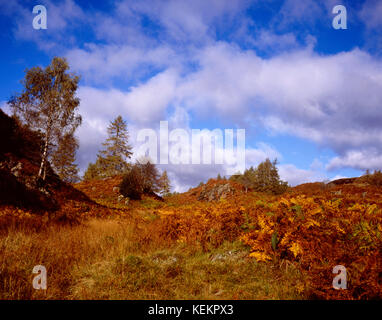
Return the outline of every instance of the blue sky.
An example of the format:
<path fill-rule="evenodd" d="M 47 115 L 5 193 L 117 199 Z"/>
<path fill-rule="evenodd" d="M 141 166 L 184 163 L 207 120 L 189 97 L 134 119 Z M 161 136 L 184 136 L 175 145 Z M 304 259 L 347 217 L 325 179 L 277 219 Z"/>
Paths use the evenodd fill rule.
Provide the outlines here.
<path fill-rule="evenodd" d="M 54 56 L 63 56 L 67 58 L 73 71 L 82 76 L 78 95 L 81 100 L 80 112 L 84 121 L 77 133 L 80 143 L 78 162 L 82 170 L 92 161 L 106 136 L 107 123 L 120 114 L 127 120 L 132 144 L 137 148 L 136 135 L 141 128 L 158 129 L 160 121 L 168 120 L 171 128 L 195 129 L 234 128 L 246 128 L 246 166 L 256 165 L 267 157 L 278 158 L 280 176 L 291 184 L 360 175 L 366 169 L 382 169 L 382 1 L 375 0 L 357 1 L 312 0 L 260 1 L 195 0 L 99 1 L 70 0 L 52 1 L 12 1 L 0 0 L 0 65 L 0 106 L 7 111 L 6 101 L 21 89 L 20 82 L 26 69 L 37 65 L 46 66 Z M 175 189 L 180 191 L 225 171 L 225 165 L 170 165 L 160 167 L 168 170 Z M 45 31 L 32 28 L 33 7 L 39 4 L 47 7 L 48 27 Z M 347 8 L 347 30 L 332 28 L 333 7 L 340 4 Z"/>

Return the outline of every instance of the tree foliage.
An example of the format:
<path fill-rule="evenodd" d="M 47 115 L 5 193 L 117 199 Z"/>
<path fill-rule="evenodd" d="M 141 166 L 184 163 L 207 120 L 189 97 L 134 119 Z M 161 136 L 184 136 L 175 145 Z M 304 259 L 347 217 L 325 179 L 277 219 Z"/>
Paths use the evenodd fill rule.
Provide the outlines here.
<path fill-rule="evenodd" d="M 126 173 L 119 187 L 120 189 L 120 193 L 124 196 L 134 200 L 140 200 L 143 194 L 143 180 L 142 173 L 139 167 L 134 165 L 129 171 L 130 172 Z"/>
<path fill-rule="evenodd" d="M 162 174 L 160 178 L 159 177 L 160 194 L 164 196 L 166 196 L 170 194 L 171 188 L 170 182 L 167 173 L 166 169 Z"/>
<path fill-rule="evenodd" d="M 52 157 L 52 163 L 54 168 L 56 172 L 62 180 L 70 183 L 74 183 L 80 180 L 78 173 L 78 167 L 75 161 L 76 150 L 78 149 L 79 145 L 77 138 L 72 134 L 68 133 L 60 138 L 57 150 Z"/>
<path fill-rule="evenodd" d="M 88 167 L 84 174 L 83 179 L 84 181 L 88 181 L 98 179 L 101 175 L 99 168 L 100 168 L 100 166 L 97 162 L 95 163 L 90 163 L 89 162 Z M 97 160 L 98 162 L 98 159 Z"/>
<path fill-rule="evenodd" d="M 132 148 L 128 143 L 129 136 L 126 123 L 121 116 L 119 116 L 112 121 L 111 121 L 107 131 L 109 136 L 103 144 L 104 149 L 99 152 L 95 163 L 90 163 L 84 175 L 84 180 L 89 180 L 93 179 L 111 177 L 117 175 L 124 174 L 129 169 L 129 165 L 128 161 L 131 157 L 132 153 Z"/>
<path fill-rule="evenodd" d="M 128 197 L 131 199 L 141 199 L 143 194 L 153 195 L 161 191 L 161 188 L 159 174 L 156 166 L 149 161 L 140 160 L 135 163 L 131 168 L 124 176 L 122 181 L 120 185 L 120 192 L 123 196 Z"/>
<path fill-rule="evenodd" d="M 63 148 L 59 143 L 68 143 L 68 139 L 63 138 L 67 135 L 73 135 L 78 126 L 81 124 L 81 116 L 76 113 L 80 102 L 75 95 L 78 87 L 79 77 L 73 74 L 69 73 L 69 66 L 65 58 L 54 57 L 49 66 L 44 69 L 40 67 L 35 67 L 26 70 L 25 78 L 22 80 L 23 90 L 20 94 L 13 97 L 8 102 L 14 114 L 21 122 L 26 124 L 31 129 L 40 132 L 43 140 L 41 155 L 41 162 L 38 177 L 45 181 L 46 174 L 47 162 L 55 156 L 57 152 L 62 152 Z"/>
<path fill-rule="evenodd" d="M 373 174 L 372 172 L 371 174 L 370 170 L 366 170 L 366 173 L 359 179 L 363 182 L 365 182 L 371 185 L 378 186 L 376 187 L 381 187 L 382 185 L 382 171 L 380 170 L 374 170 Z"/>
<path fill-rule="evenodd" d="M 238 173 L 238 174 L 231 176 L 230 180 L 243 184 L 247 188 L 257 191 L 262 192 L 269 192 L 275 194 L 280 194 L 287 190 L 287 182 L 282 181 L 279 176 L 277 166 L 277 158 L 272 163 L 268 158 L 266 160 L 260 163 L 256 169 L 252 167 L 245 170 L 243 174 Z"/>

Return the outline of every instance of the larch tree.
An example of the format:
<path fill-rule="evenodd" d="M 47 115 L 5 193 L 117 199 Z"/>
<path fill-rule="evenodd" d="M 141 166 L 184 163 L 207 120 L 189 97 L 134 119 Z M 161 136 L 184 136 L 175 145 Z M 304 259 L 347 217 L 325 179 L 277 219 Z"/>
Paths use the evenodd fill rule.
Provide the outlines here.
<path fill-rule="evenodd" d="M 169 194 L 170 194 L 171 187 L 169 179 L 167 173 L 167 172 L 165 169 L 159 179 L 159 181 L 160 191 L 161 195 L 165 196 Z"/>
<path fill-rule="evenodd" d="M 88 181 L 96 179 L 100 177 L 99 164 L 95 163 L 89 163 L 89 164 L 86 171 L 85 172 L 83 178 L 83 180 Z"/>
<path fill-rule="evenodd" d="M 271 192 L 275 194 L 283 193 L 287 189 L 288 185 L 287 182 L 281 181 L 278 173 L 277 164 L 277 158 L 272 163 L 268 158 L 266 160 L 259 164 L 257 168 L 253 171 L 254 181 L 254 188 L 256 191 L 267 192 Z"/>
<path fill-rule="evenodd" d="M 125 173 L 129 167 L 128 161 L 131 157 L 132 153 L 132 147 L 128 144 L 129 136 L 126 123 L 121 116 L 119 116 L 112 121 L 111 122 L 107 129 L 108 137 L 103 144 L 104 149 L 99 152 L 95 163 L 90 163 L 85 173 L 84 178 L 86 180 L 109 177 Z"/>
<path fill-rule="evenodd" d="M 277 159 L 271 162 L 268 158 L 266 160 L 260 163 L 256 169 L 252 167 L 245 170 L 243 174 L 238 173 L 230 177 L 230 180 L 240 183 L 246 188 L 246 193 L 249 188 L 260 192 L 269 192 L 275 194 L 280 194 L 286 191 L 288 187 L 287 182 L 282 181 L 279 176 L 277 166 Z"/>
<path fill-rule="evenodd" d="M 57 150 L 52 157 L 52 163 L 55 170 L 62 180 L 70 183 L 74 183 L 80 180 L 78 173 L 79 172 L 77 164 L 75 163 L 76 155 L 76 150 L 78 149 L 79 145 L 77 138 L 71 133 L 67 133 L 67 134 L 60 138 Z"/>
<path fill-rule="evenodd" d="M 38 179 L 44 181 L 46 177 L 47 161 L 56 155 L 54 154 L 60 149 L 59 144 L 67 134 L 73 134 L 76 129 L 81 123 L 81 117 L 77 112 L 80 101 L 76 94 L 79 81 L 79 77 L 69 72 L 69 66 L 65 58 L 54 57 L 50 65 L 45 68 L 35 67 L 26 70 L 25 78 L 22 80 L 23 90 L 20 94 L 13 97 L 8 102 L 15 116 L 33 130 L 40 132 L 43 140 L 41 155 L 41 161 L 38 173 Z"/>

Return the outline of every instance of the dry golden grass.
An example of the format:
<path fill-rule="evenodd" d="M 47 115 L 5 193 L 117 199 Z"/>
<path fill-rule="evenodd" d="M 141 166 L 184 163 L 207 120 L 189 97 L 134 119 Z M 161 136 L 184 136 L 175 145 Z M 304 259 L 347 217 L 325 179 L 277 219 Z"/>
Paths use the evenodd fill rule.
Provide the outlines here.
<path fill-rule="evenodd" d="M 118 194 L 113 191 L 114 180 L 81 185 L 85 193 L 94 192 L 92 199 L 102 205 L 85 206 L 69 202 L 55 215 L 38 216 L 10 207 L 0 209 L 0 299 L 304 299 L 308 298 L 329 299 L 379 299 L 382 294 L 381 274 L 382 208 L 380 188 L 352 185 L 323 189 L 304 186 L 278 197 L 250 192 L 211 203 L 198 201 L 192 193 L 169 197 L 163 202 L 148 198 L 126 204 L 118 200 Z M 348 290 L 333 290 L 333 265 L 344 264 L 349 272 Z M 32 270 L 35 265 L 45 265 L 48 273 L 48 289 L 44 291 L 32 289 Z"/>
<path fill-rule="evenodd" d="M 296 283 L 304 284 L 303 276 L 293 267 L 288 270 L 274 266 L 256 263 L 253 259 L 245 259 L 249 252 L 239 243 L 225 243 L 214 251 L 203 252 L 199 246 L 159 242 L 154 235 L 149 240 L 146 233 L 139 239 L 137 222 L 131 219 L 109 220 L 90 220 L 79 226 L 68 226 L 52 225 L 39 232 L 31 232 L 26 228 L 10 228 L 0 236 L 0 299 L 282 299 L 303 298 L 296 288 Z M 33 276 L 32 268 L 39 263 L 47 268 L 48 280 L 48 287 L 46 291 L 32 289 Z"/>

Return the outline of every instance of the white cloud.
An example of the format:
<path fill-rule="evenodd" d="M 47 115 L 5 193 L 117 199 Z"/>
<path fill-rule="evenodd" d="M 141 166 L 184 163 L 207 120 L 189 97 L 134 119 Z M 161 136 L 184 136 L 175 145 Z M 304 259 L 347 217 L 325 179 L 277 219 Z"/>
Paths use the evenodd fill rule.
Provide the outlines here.
<path fill-rule="evenodd" d="M 282 29 L 295 23 L 314 25 L 320 17 L 324 17 L 324 10 L 321 1 L 309 0 L 302 1 L 296 0 L 285 0 L 280 10 L 273 20 L 275 24 L 278 24 Z"/>
<path fill-rule="evenodd" d="M 278 166 L 280 178 L 284 181 L 287 181 L 291 186 L 295 186 L 299 184 L 310 182 L 323 181 L 327 179 L 326 174 L 320 171 L 309 169 L 311 170 L 299 169 L 295 165 L 291 164 L 284 164 Z"/>
<path fill-rule="evenodd" d="M 293 33 L 277 34 L 269 30 L 261 29 L 257 34 L 252 41 L 249 41 L 252 45 L 261 50 L 265 50 L 271 53 L 278 53 L 282 51 L 294 49 L 293 50 L 300 46 L 297 40 L 295 35 Z"/>
<path fill-rule="evenodd" d="M 380 150 L 372 149 L 363 149 L 359 150 L 349 150 L 342 156 L 332 158 L 327 166 L 327 170 L 332 170 L 345 167 L 355 168 L 361 170 L 374 169 L 378 169 L 382 168 L 382 155 Z"/>
<path fill-rule="evenodd" d="M 349 177 L 341 175 L 336 175 L 329 180 L 332 181 L 340 179 L 349 178 Z"/>
<path fill-rule="evenodd" d="M 189 76 L 182 86 L 181 91 L 188 107 L 204 110 L 207 106 L 218 114 L 231 119 L 244 118 L 250 114 L 256 119 L 256 112 L 261 112 L 261 119 L 266 126 L 274 132 L 292 134 L 314 141 L 331 148 L 338 153 L 342 153 L 351 148 L 360 148 L 366 146 L 379 146 L 382 141 L 382 113 L 379 105 L 382 100 L 382 62 L 357 49 L 349 52 L 328 56 L 319 56 L 308 49 L 280 55 L 270 59 L 261 59 L 252 52 L 245 52 L 231 46 L 220 44 L 201 53 L 201 70 Z"/>
<path fill-rule="evenodd" d="M 176 82 L 176 73 L 172 70 L 167 70 L 158 74 L 142 84 L 131 88 L 125 92 L 115 89 L 98 89 L 91 87 L 81 87 L 79 91 L 79 96 L 81 100 L 81 112 L 88 119 L 97 118 L 110 119 L 119 114 L 126 116 L 129 120 L 139 124 L 150 124 L 164 119 L 166 109 L 174 97 L 174 93 Z"/>
<path fill-rule="evenodd" d="M 195 58 L 199 60 L 199 67 L 195 72 L 182 75 L 177 69 L 169 69 L 156 75 L 147 81 L 132 87 L 126 93 L 115 89 L 101 90 L 88 87 L 81 90 L 87 95 L 85 111 L 90 115 L 111 117 L 121 113 L 134 123 L 152 125 L 164 120 L 170 107 L 181 107 L 187 115 L 193 113 L 193 120 L 213 115 L 231 125 L 262 124 L 276 134 L 292 134 L 318 143 L 335 151 L 342 157 L 350 150 L 365 148 L 376 148 L 375 156 L 378 160 L 382 153 L 378 147 L 382 141 L 382 113 L 379 105 L 382 100 L 382 62 L 357 49 L 349 52 L 328 56 L 317 55 L 309 48 L 279 55 L 269 59 L 262 59 L 251 51 L 244 51 L 233 45 L 219 43 L 201 50 Z M 333 160 L 337 169 L 342 166 L 363 167 L 353 161 L 343 161 Z"/>
<path fill-rule="evenodd" d="M 267 159 L 267 158 L 271 160 L 272 161 L 277 158 L 278 160 L 282 160 L 282 155 L 275 149 L 269 145 L 263 142 L 258 142 L 257 144 L 257 148 L 247 148 L 246 151 L 246 167 L 254 166 L 255 167 L 263 161 Z"/>
<path fill-rule="evenodd" d="M 248 6 L 248 1 L 155 1 L 120 1 L 116 3 L 114 12 L 109 16 L 98 12 L 90 19 L 73 0 L 65 0 L 57 3 L 48 2 L 48 31 L 44 37 L 31 28 L 32 11 L 17 2 L 0 5 L 6 14 L 15 15 L 16 35 L 24 39 L 34 40 L 46 51 L 64 44 L 71 46 L 70 50 L 63 50 L 74 70 L 82 74 L 85 80 L 79 92 L 84 123 L 79 132 L 81 143 L 82 164 L 104 139 L 107 123 L 120 113 L 134 130 L 145 127 L 155 128 L 170 115 L 171 124 L 188 130 L 191 122 L 213 118 L 223 126 L 253 128 L 264 126 L 273 134 L 295 135 L 330 148 L 339 155 L 329 162 L 327 169 L 350 167 L 359 169 L 381 166 L 382 120 L 382 61 L 359 49 L 332 55 L 314 54 L 314 40 L 307 34 L 305 45 L 299 44 L 296 35 L 279 31 L 290 23 L 301 23 L 312 26 L 319 22 L 318 17 L 325 17 L 330 24 L 332 0 L 318 2 L 289 0 L 284 2 L 280 12 L 275 18 L 276 30 L 260 29 L 251 41 L 257 49 L 274 51 L 270 58 L 262 58 L 255 50 L 245 50 L 235 44 L 216 40 L 216 32 L 229 26 L 230 19 L 243 13 Z M 301 170 L 289 164 L 280 166 L 284 177 L 294 182 L 321 178 L 322 165 L 317 162 L 308 170 Z M 80 47 L 75 45 L 79 39 L 68 35 L 80 21 L 85 21 L 103 44 L 88 43 Z M 378 2 L 366 1 L 360 14 L 370 30 L 380 26 L 381 6 Z M 255 165 L 266 157 L 281 158 L 280 154 L 270 146 L 260 144 L 255 148 L 247 150 L 247 162 Z M 179 183 L 196 180 L 225 169 L 217 166 L 204 169 L 174 169 L 173 173 L 184 174 Z M 142 18 L 149 18 L 152 23 L 158 25 L 158 33 L 152 36 L 144 26 Z M 118 80 L 118 90 L 114 85 Z"/>
<path fill-rule="evenodd" d="M 67 52 L 66 56 L 72 68 L 83 75 L 87 82 L 103 83 L 104 84 L 114 77 L 119 77 L 127 81 L 134 76 L 134 79 L 139 79 L 139 76 L 147 76 L 147 69 L 154 68 L 165 68 L 170 66 L 174 67 L 178 65 L 176 56 L 172 49 L 166 46 L 159 46 L 152 48 L 143 48 L 127 45 L 100 45 L 88 44 L 85 49 L 72 49 Z"/>
<path fill-rule="evenodd" d="M 195 42 L 204 42 L 209 40 L 211 35 L 215 30 L 211 30 L 211 26 L 221 25 L 225 26 L 232 17 L 245 9 L 248 5 L 248 1 L 212 0 L 208 1 L 200 0 L 186 1 L 188 0 L 172 0 L 168 1 L 152 0 L 143 2 L 131 1 L 124 1 L 122 5 L 127 11 L 132 10 L 147 15 L 164 27 L 166 32 L 171 38 L 184 43 L 191 40 Z"/>
<path fill-rule="evenodd" d="M 0 101 L 0 109 L 5 113 L 9 115 L 11 115 L 11 110 L 9 106 L 6 101 Z"/>
<path fill-rule="evenodd" d="M 225 162 L 222 164 L 214 164 L 214 157 L 211 164 L 203 164 L 203 160 L 200 165 L 194 165 L 190 164 L 186 165 L 182 164 L 176 165 L 171 164 L 167 165 L 158 165 L 163 170 L 167 170 L 170 176 L 175 191 L 181 192 L 186 191 L 189 187 L 194 187 L 201 182 L 206 182 L 208 179 L 216 177 L 218 174 L 229 177 L 227 174 L 227 169 L 231 166 Z M 246 148 L 246 165 L 247 169 L 250 165 L 256 166 L 267 158 L 273 159 L 273 158 L 277 157 L 281 158 L 281 156 L 275 149 L 264 143 L 260 142 L 256 148 Z M 215 148 L 213 147 L 211 152 L 215 153 Z"/>
<path fill-rule="evenodd" d="M 42 50 L 49 51 L 59 48 L 62 49 L 64 45 L 75 44 L 77 39 L 69 33 L 79 26 L 79 23 L 83 23 L 88 20 L 86 15 L 81 8 L 72 0 L 53 1 L 45 0 L 43 3 L 47 10 L 47 29 L 42 32 L 33 28 L 32 23 L 33 19 L 35 16 L 32 11 L 33 6 L 26 6 L 20 1 L 16 0 L 9 4 L 0 4 L 0 8 L 4 9 L 6 14 L 12 15 L 15 25 L 13 29 L 14 35 L 17 39 L 34 41 Z"/>

